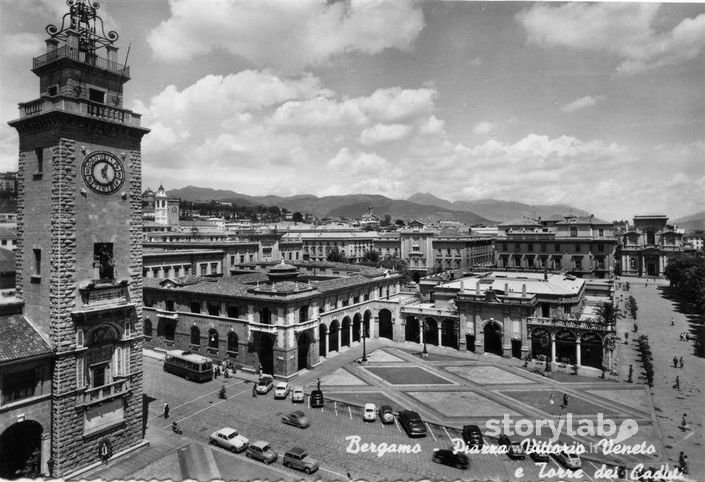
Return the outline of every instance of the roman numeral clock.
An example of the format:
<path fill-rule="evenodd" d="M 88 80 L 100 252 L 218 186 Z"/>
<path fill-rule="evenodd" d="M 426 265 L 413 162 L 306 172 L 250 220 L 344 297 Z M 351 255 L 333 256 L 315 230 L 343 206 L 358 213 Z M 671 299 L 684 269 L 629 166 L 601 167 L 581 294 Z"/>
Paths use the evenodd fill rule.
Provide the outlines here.
<path fill-rule="evenodd" d="M 124 166 L 118 157 L 111 153 L 106 151 L 96 151 L 87 155 L 83 161 L 81 170 L 83 179 L 86 185 L 92 190 L 97 193 L 104 194 L 111 194 L 118 191 L 122 187 L 125 176 Z"/>

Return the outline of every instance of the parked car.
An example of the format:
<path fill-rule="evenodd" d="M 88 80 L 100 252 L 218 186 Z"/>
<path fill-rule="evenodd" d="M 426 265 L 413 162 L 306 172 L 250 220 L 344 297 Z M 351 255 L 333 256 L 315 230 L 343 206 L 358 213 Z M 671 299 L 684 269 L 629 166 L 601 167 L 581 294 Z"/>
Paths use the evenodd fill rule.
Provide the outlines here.
<path fill-rule="evenodd" d="M 282 417 L 282 422 L 300 428 L 307 428 L 310 424 L 308 419 L 302 411 L 296 411 Z"/>
<path fill-rule="evenodd" d="M 570 453 L 564 450 L 559 453 L 555 454 L 555 458 L 565 467 L 572 470 L 576 470 L 581 468 L 582 464 L 581 460 L 577 454 Z"/>
<path fill-rule="evenodd" d="M 467 469 L 469 466 L 469 459 L 464 453 L 446 449 L 434 449 L 432 457 L 433 462 L 458 468 L 459 469 Z"/>
<path fill-rule="evenodd" d="M 481 430 L 477 425 L 464 425 L 462 432 L 462 438 L 465 443 L 467 448 L 471 448 L 475 447 L 480 448 L 483 446 L 484 442 Z"/>
<path fill-rule="evenodd" d="M 259 394 L 265 394 L 269 392 L 273 387 L 274 380 L 272 376 L 268 375 L 263 375 L 257 383 L 256 388 L 256 392 Z"/>
<path fill-rule="evenodd" d="M 230 427 L 226 427 L 212 433 L 209 437 L 209 443 L 217 445 L 234 452 L 241 452 L 247 448 L 249 442 L 248 439 L 238 433 L 236 429 Z"/>
<path fill-rule="evenodd" d="M 285 382 L 278 382 L 275 388 L 274 395 L 275 400 L 276 399 L 285 399 L 289 395 L 290 389 L 289 384 Z"/>
<path fill-rule="evenodd" d="M 246 456 L 263 462 L 266 464 L 269 464 L 277 460 L 279 454 L 265 441 L 260 440 L 255 442 L 248 445 L 246 453 Z"/>
<path fill-rule="evenodd" d="M 381 421 L 385 424 L 389 424 L 394 423 L 394 415 L 392 407 L 388 405 L 382 405 L 379 410 L 379 416 Z"/>
<path fill-rule="evenodd" d="M 376 420 L 376 415 L 377 411 L 376 406 L 374 403 L 367 403 L 364 405 L 363 414 L 363 420 L 365 421 L 369 421 L 371 422 Z"/>
<path fill-rule="evenodd" d="M 427 430 L 419 415 L 415 411 L 406 410 L 399 412 L 398 418 L 399 423 L 405 431 L 409 437 L 425 437 L 427 434 Z"/>
<path fill-rule="evenodd" d="M 498 441 L 499 445 L 505 446 L 507 451 L 508 456 L 513 459 L 524 459 L 526 455 L 521 443 L 515 441 L 511 441 L 509 437 L 505 434 L 501 434 Z"/>
<path fill-rule="evenodd" d="M 295 403 L 303 403 L 305 400 L 305 395 L 304 388 L 301 386 L 294 386 L 292 390 L 292 402 Z"/>
<path fill-rule="evenodd" d="M 304 471 L 307 475 L 319 469 L 319 462 L 308 455 L 307 451 L 305 449 L 298 447 L 294 447 L 286 452 L 283 459 L 284 466 Z"/>
<path fill-rule="evenodd" d="M 319 408 L 324 406 L 324 401 L 323 392 L 320 390 L 314 390 L 311 392 L 310 399 L 310 406 L 313 408 Z"/>

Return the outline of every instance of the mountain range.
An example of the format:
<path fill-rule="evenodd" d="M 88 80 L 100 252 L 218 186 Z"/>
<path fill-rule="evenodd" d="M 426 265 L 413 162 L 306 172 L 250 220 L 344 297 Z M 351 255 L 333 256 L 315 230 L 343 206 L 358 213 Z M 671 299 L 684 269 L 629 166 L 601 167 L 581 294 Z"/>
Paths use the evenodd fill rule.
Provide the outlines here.
<path fill-rule="evenodd" d="M 692 232 L 698 230 L 705 230 L 705 210 L 697 213 L 687 216 L 679 218 L 673 220 L 669 220 L 669 223 L 674 224 L 679 227 L 685 228 L 686 232 Z"/>
<path fill-rule="evenodd" d="M 298 195 L 285 197 L 273 195 L 261 196 L 251 196 L 228 190 L 218 190 L 193 186 L 187 186 L 183 188 L 167 191 L 170 197 L 192 202 L 222 201 L 241 206 L 255 205 L 274 206 L 296 212 L 309 213 L 318 217 L 358 217 L 372 207 L 374 213 L 380 216 L 388 214 L 393 218 L 428 220 L 436 220 L 440 219 L 458 221 L 468 224 L 493 224 L 519 218 L 523 216 L 544 217 L 560 214 L 570 214 L 585 215 L 586 211 L 562 204 L 548 205 L 532 205 L 515 202 L 487 199 L 483 200 L 450 202 L 428 193 L 417 193 L 404 200 L 392 199 L 379 195 L 355 194 L 319 197 L 312 195 Z"/>

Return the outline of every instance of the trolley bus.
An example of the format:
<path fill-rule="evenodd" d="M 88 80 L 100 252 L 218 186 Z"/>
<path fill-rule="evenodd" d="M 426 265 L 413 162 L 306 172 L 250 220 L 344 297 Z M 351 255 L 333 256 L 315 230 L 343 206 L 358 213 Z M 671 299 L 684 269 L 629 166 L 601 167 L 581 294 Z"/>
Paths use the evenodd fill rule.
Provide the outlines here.
<path fill-rule="evenodd" d="M 163 368 L 166 371 L 184 377 L 185 379 L 199 382 L 208 381 L 213 379 L 213 367 L 212 362 L 209 358 L 186 351 L 178 350 L 172 350 L 166 352 Z"/>

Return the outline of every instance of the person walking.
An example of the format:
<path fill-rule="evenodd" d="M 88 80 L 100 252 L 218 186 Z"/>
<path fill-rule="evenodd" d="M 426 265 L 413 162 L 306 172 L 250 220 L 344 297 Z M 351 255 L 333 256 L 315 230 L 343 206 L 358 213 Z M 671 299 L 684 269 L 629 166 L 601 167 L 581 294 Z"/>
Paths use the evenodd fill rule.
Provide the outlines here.
<path fill-rule="evenodd" d="M 253 397 L 257 397 L 256 385 L 254 384 L 253 383 L 252 396 Z"/>
<path fill-rule="evenodd" d="M 684 368 L 684 363 L 682 355 L 679 359 L 679 368 Z"/>
<path fill-rule="evenodd" d="M 687 414 L 685 412 L 682 417 L 681 424 L 681 428 L 685 430 L 688 426 L 687 418 Z"/>
<path fill-rule="evenodd" d="M 671 321 L 671 326 L 674 326 L 674 319 L 672 316 Z"/>
<path fill-rule="evenodd" d="M 169 417 L 169 407 L 168 403 L 165 402 L 163 408 L 163 415 L 165 419 L 168 419 Z"/>
<path fill-rule="evenodd" d="M 676 378 L 675 382 L 674 387 L 676 390 L 680 390 L 680 385 L 679 376 L 676 376 Z"/>
<path fill-rule="evenodd" d="M 567 394 L 563 394 L 563 403 L 562 401 L 561 409 L 563 409 L 567 408 L 568 403 L 568 399 Z"/>
<path fill-rule="evenodd" d="M 678 368 L 678 359 L 675 355 L 673 358 L 673 364 L 674 368 Z"/>
<path fill-rule="evenodd" d="M 321 391 L 321 385 L 320 378 L 318 378 L 317 381 L 317 390 Z"/>

